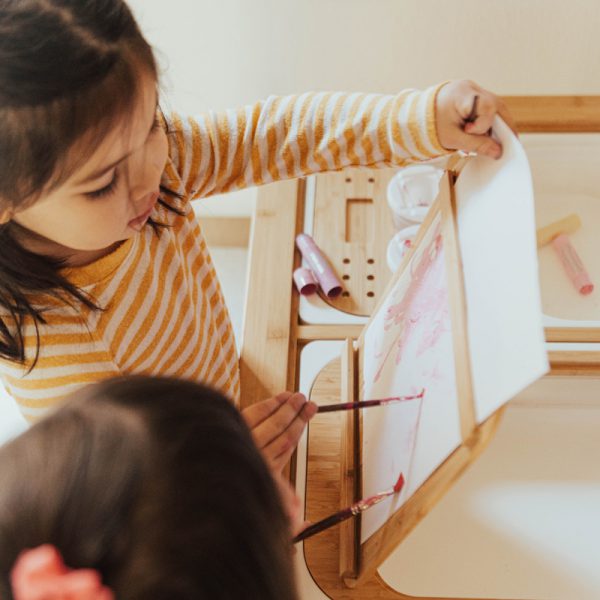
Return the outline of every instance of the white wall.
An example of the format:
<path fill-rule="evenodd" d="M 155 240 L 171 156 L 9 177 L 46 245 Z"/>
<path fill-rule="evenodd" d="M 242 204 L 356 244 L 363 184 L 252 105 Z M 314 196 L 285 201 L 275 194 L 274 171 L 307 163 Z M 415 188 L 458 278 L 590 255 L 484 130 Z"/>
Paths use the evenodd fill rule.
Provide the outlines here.
<path fill-rule="evenodd" d="M 189 112 L 232 107 L 262 98 L 272 93 L 283 94 L 316 89 L 336 89 L 391 93 L 405 87 L 423 87 L 443 79 L 469 77 L 501 94 L 600 94 L 600 0 L 168 0 L 130 0 L 148 38 L 161 53 L 166 72 L 166 88 L 174 107 Z M 248 213 L 251 203 L 243 193 L 235 196 L 233 208 L 220 201 L 209 212 Z"/>

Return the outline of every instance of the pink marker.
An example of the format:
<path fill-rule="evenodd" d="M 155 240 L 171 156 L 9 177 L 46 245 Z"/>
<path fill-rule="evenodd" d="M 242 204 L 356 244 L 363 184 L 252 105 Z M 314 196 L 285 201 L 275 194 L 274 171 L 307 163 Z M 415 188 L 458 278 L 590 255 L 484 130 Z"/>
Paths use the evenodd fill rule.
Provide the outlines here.
<path fill-rule="evenodd" d="M 561 234 L 553 239 L 551 243 L 568 275 L 579 293 L 583 295 L 588 295 L 594 290 L 594 286 L 580 258 L 567 235 Z"/>
<path fill-rule="evenodd" d="M 325 294 L 330 298 L 338 296 L 342 291 L 343 287 L 328 261 L 322 253 L 312 238 L 307 234 L 301 233 L 296 238 L 296 243 L 305 260 L 307 261 L 311 269 L 317 278 L 320 286 Z"/>
<path fill-rule="evenodd" d="M 315 293 L 318 287 L 318 282 L 311 270 L 304 267 L 299 267 L 294 271 L 293 276 L 294 281 L 299 292 L 303 295 L 309 295 Z"/>

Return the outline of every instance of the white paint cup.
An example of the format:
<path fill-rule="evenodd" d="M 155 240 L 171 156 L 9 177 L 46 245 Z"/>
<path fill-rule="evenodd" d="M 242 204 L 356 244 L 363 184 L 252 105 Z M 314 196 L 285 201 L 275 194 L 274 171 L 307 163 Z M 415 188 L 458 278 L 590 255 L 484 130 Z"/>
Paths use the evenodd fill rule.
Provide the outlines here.
<path fill-rule="evenodd" d="M 387 190 L 387 196 L 388 204 L 392 212 L 392 216 L 395 228 L 399 230 L 406 227 L 422 223 L 431 205 L 438 195 L 440 180 L 443 174 L 443 170 L 431 165 L 413 165 L 402 169 L 390 180 Z"/>
<path fill-rule="evenodd" d="M 420 225 L 412 225 L 412 226 L 404 228 L 393 236 L 388 244 L 387 251 L 387 262 L 388 266 L 392 272 L 396 272 L 400 265 L 403 257 L 408 251 L 412 245 L 419 229 Z"/>

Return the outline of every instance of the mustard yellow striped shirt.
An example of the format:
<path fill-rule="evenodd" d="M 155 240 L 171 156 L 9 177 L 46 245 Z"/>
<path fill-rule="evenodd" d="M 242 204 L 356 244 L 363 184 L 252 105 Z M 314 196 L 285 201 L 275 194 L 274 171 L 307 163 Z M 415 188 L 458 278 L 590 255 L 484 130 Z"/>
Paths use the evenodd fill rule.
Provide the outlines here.
<path fill-rule="evenodd" d="M 4 384 L 29 420 L 36 420 L 79 386 L 118 374 L 129 373 L 178 376 L 211 384 L 236 400 L 240 391 L 237 356 L 231 324 L 206 243 L 190 204 L 190 200 L 240 188 L 350 166 L 394 166 L 443 154 L 435 129 L 435 99 L 438 87 L 421 92 L 409 90 L 396 96 L 336 93 L 309 93 L 298 96 L 273 97 L 242 109 L 202 115 L 197 118 L 168 117 L 169 157 L 161 183 L 180 195 L 182 199 L 165 198 L 186 214 L 182 217 L 158 205 L 152 218 L 169 225 L 157 236 L 149 225 L 111 254 L 89 265 L 64 272 L 71 281 L 89 293 L 104 310 L 96 311 L 54 303 L 44 315 L 47 322 L 39 326 L 41 346 L 38 362 L 32 371 L 18 364 L 0 360 L 0 370 Z M 28 322 L 24 330 L 28 359 L 34 356 L 36 338 L 34 323 Z"/>

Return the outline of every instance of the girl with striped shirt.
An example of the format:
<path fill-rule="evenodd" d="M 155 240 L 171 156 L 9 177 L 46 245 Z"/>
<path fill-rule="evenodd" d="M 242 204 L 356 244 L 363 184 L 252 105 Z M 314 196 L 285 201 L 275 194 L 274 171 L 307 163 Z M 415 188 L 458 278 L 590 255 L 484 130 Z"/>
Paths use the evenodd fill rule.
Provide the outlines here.
<path fill-rule="evenodd" d="M 0 371 L 5 386 L 29 421 L 37 420 L 77 387 L 120 374 L 168 375 L 208 383 L 236 401 L 240 392 L 238 362 L 231 324 L 207 246 L 190 204 L 191 200 L 244 187 L 355 165 L 392 166 L 435 157 L 456 148 L 498 156 L 502 148 L 486 134 L 497 111 L 509 118 L 498 98 L 470 82 L 454 82 L 421 91 L 406 91 L 396 96 L 314 92 L 298 96 L 274 97 L 240 109 L 191 118 L 175 115 L 163 116 L 158 106 L 157 69 L 152 52 L 123 0 L 0 0 L 0 341 Z M 275 467 L 284 464 L 315 407 L 299 394 L 283 393 L 246 414 L 264 454 Z M 476 95 L 478 115 L 469 115 Z"/>

